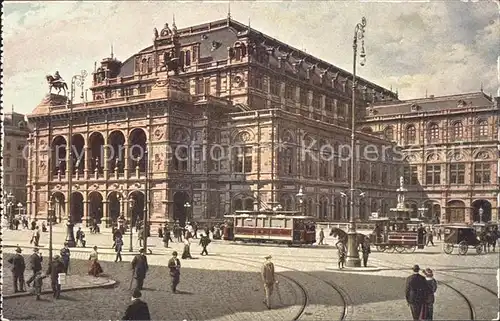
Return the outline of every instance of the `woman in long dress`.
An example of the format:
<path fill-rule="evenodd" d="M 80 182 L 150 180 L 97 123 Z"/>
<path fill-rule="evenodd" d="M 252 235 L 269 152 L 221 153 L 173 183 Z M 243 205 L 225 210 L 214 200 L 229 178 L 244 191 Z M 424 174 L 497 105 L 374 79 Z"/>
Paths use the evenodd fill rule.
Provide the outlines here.
<path fill-rule="evenodd" d="M 192 257 L 190 253 L 190 242 L 188 238 L 185 238 L 184 241 L 184 249 L 182 255 L 182 259 L 192 259 Z"/>
<path fill-rule="evenodd" d="M 89 261 L 91 261 L 89 270 L 88 274 L 91 275 L 95 276 L 93 277 L 98 277 L 99 274 L 103 273 L 102 267 L 101 266 L 98 261 L 98 257 L 97 246 L 93 246 L 93 251 L 91 252 L 89 257 Z"/>

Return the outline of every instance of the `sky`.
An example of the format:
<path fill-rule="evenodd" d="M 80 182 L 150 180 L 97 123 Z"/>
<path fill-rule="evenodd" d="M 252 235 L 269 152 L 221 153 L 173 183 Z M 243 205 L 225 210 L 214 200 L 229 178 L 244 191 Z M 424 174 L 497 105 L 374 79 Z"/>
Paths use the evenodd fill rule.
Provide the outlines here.
<path fill-rule="evenodd" d="M 487 94 L 500 95 L 498 65 L 500 41 L 499 1 L 447 1 L 363 2 L 333 1 L 274 1 L 230 2 L 202 1 L 188 2 L 165 1 L 159 2 L 114 1 L 110 2 L 98 1 L 58 2 L 54 1 L 4 2 L 3 30 L 4 68 L 3 108 L 10 110 L 12 105 L 17 112 L 30 113 L 42 100 L 49 90 L 44 76 L 58 71 L 67 82 L 82 70 L 93 71 L 94 63 L 110 55 L 110 48 L 112 43 L 115 57 L 122 61 L 152 44 L 153 28 L 161 29 L 165 22 L 171 23 L 174 13 L 177 27 L 181 28 L 225 18 L 230 7 L 232 19 L 246 24 L 250 21 L 252 28 L 333 64 L 348 71 L 352 70 L 352 40 L 355 26 L 364 15 L 367 20 L 365 43 L 367 61 L 364 67 L 358 67 L 358 75 L 381 86 L 398 90 L 400 99 L 422 98 L 427 93 L 435 96 L 479 91 L 482 86 Z M 90 86 L 90 76 L 86 84 Z"/>

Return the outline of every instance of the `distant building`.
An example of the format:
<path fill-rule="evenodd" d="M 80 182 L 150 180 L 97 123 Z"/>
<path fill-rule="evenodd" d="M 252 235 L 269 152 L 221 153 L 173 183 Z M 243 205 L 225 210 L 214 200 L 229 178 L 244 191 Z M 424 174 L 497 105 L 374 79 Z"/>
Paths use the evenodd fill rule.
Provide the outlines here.
<path fill-rule="evenodd" d="M 366 116 L 361 125 L 362 131 L 379 134 L 403 147 L 405 152 L 407 165 L 403 172 L 408 190 L 407 201 L 408 205 L 413 208 L 413 216 L 419 215 L 417 208 L 428 208 L 424 214 L 428 217 L 439 217 L 442 222 L 479 222 L 482 215 L 483 221 L 497 220 L 499 213 L 498 193 L 500 192 L 499 154 L 500 148 L 499 126 L 500 112 L 498 103 L 500 98 L 493 98 L 481 92 L 399 101 L 376 103 L 366 109 Z"/>
<path fill-rule="evenodd" d="M 122 63 L 113 57 L 103 59 L 90 78 L 93 102 L 72 104 L 73 116 L 70 124 L 67 97 L 51 94 L 28 116 L 35 128 L 32 143 L 33 156 L 30 163 L 29 202 L 31 211 L 45 216 L 49 200 L 53 200 L 57 219 L 64 219 L 69 212 L 74 222 L 87 222 L 91 217 L 108 225 L 123 214 L 133 222 L 142 218 L 146 209 L 154 224 L 192 219 L 198 222 L 222 221 L 224 215 L 236 210 L 281 207 L 286 210 L 298 209 L 321 220 L 347 220 L 349 203 L 340 194 L 349 189 L 349 162 L 336 147 L 350 144 L 352 74 L 230 19 L 225 19 L 177 30 L 174 24 L 154 33 L 151 45 L 137 52 Z M 355 173 L 357 187 L 363 190 L 365 197 L 356 198 L 357 219 L 367 220 L 369 213 L 395 205 L 399 163 L 390 155 L 384 159 L 361 159 Z M 397 98 L 397 94 L 361 78 L 357 80 L 358 104 L 364 108 L 367 103 Z M 359 144 L 376 146 L 379 150 L 392 143 L 373 135 L 358 133 Z M 68 172 L 69 156 L 67 146 L 70 125 L 72 129 L 73 156 L 83 154 L 81 162 L 74 162 L 74 172 Z M 305 199 L 300 200 L 295 196 L 302 185 Z M 148 157 L 142 157 L 140 150 L 148 150 Z M 73 186 L 68 186 L 69 174 L 73 179 Z M 234 145 L 241 148 L 229 152 Z M 328 144 L 333 149 L 321 149 Z M 321 153 L 325 161 L 318 160 Z M 311 153 L 301 152 L 310 148 Z"/>
<path fill-rule="evenodd" d="M 26 187 L 28 174 L 27 170 L 28 164 L 27 160 L 28 154 L 27 142 L 30 134 L 30 129 L 25 119 L 25 115 L 12 111 L 4 114 L 3 119 L 3 125 L 4 129 L 2 142 L 3 170 L 3 194 L 4 199 L 10 192 L 14 195 L 16 204 L 20 202 L 25 206 L 27 199 Z"/>

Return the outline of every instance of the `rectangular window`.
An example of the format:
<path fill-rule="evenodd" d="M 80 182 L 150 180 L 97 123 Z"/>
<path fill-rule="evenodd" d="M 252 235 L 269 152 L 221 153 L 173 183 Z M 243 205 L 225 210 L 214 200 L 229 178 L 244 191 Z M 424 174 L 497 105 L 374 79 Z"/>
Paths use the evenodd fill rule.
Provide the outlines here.
<path fill-rule="evenodd" d="M 222 153 L 220 149 L 218 148 L 213 148 L 211 154 L 212 152 L 211 158 L 210 156 L 212 163 L 212 171 L 216 171 L 216 172 L 220 171 L 221 166 L 221 157 Z"/>
<path fill-rule="evenodd" d="M 343 103 L 339 103 L 338 106 L 337 110 L 337 114 L 339 118 L 343 118 L 345 117 L 346 109 L 347 104 Z"/>
<path fill-rule="evenodd" d="M 244 147 L 243 149 L 239 150 L 239 152 L 236 157 L 235 162 L 235 172 L 238 173 L 248 173 L 252 172 L 252 151 L 253 153 L 252 147 Z"/>
<path fill-rule="evenodd" d="M 418 177 L 417 166 L 404 166 L 403 173 L 404 181 L 409 185 L 418 185 Z"/>
<path fill-rule="evenodd" d="M 271 95 L 274 95 L 279 96 L 280 94 L 280 81 L 273 77 L 270 77 L 269 82 L 270 80 L 270 91 Z"/>
<path fill-rule="evenodd" d="M 389 176 L 388 167 L 384 165 L 382 169 L 381 180 L 382 185 L 384 185 L 389 181 L 388 176 Z"/>
<path fill-rule="evenodd" d="M 372 164 L 371 167 L 371 183 L 373 184 L 377 184 L 378 182 L 378 168 L 377 164 Z"/>
<path fill-rule="evenodd" d="M 253 82 L 253 87 L 256 89 L 263 90 L 263 82 L 262 75 L 258 73 L 254 73 L 252 78 Z"/>
<path fill-rule="evenodd" d="M 4 184 L 5 182 L 5 184 L 9 184 L 10 186 L 11 182 L 11 175 L 9 174 L 5 174 Z"/>
<path fill-rule="evenodd" d="M 204 92 L 204 80 L 200 78 L 195 80 L 195 94 L 198 95 L 202 95 Z"/>
<path fill-rule="evenodd" d="M 304 105 L 305 106 L 309 105 L 308 102 L 308 91 L 302 88 L 300 90 L 300 104 Z"/>
<path fill-rule="evenodd" d="M 489 184 L 491 181 L 491 171 L 490 164 L 486 163 L 475 163 L 474 166 L 474 183 L 477 184 Z"/>
<path fill-rule="evenodd" d="M 450 164 L 449 169 L 450 184 L 464 184 L 465 180 L 465 165 L 463 164 Z"/>
<path fill-rule="evenodd" d="M 11 158 L 9 157 L 5 157 L 4 160 L 4 164 L 6 167 L 10 167 L 11 165 Z"/>
<path fill-rule="evenodd" d="M 295 100 L 295 86 L 294 86 L 290 84 L 286 84 L 285 87 L 285 97 L 286 99 Z"/>
<path fill-rule="evenodd" d="M 206 78 L 205 80 L 204 78 L 204 94 L 206 95 L 210 95 L 211 91 L 211 83 L 210 78 Z"/>
<path fill-rule="evenodd" d="M 332 112 L 333 110 L 333 100 L 330 98 L 326 97 L 325 100 L 325 110 L 328 112 Z"/>
<path fill-rule="evenodd" d="M 320 102 L 321 96 L 318 94 L 314 94 L 313 92 L 313 95 L 312 104 L 314 108 L 318 109 L 322 106 L 320 106 Z"/>
<path fill-rule="evenodd" d="M 441 184 L 440 180 L 441 172 L 441 165 L 426 165 L 426 184 L 429 185 L 437 185 Z"/>

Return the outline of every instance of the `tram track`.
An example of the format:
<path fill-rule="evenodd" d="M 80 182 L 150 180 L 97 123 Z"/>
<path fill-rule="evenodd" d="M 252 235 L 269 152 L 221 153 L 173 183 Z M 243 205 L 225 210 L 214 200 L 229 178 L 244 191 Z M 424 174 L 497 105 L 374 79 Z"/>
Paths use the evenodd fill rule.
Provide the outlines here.
<path fill-rule="evenodd" d="M 342 288 L 338 285 L 332 282 L 325 280 L 305 271 L 303 271 L 287 266 L 280 264 L 274 263 L 275 266 L 278 267 L 303 274 L 315 279 L 319 280 L 327 285 L 331 288 L 338 294 L 341 299 L 342 303 L 342 308 L 340 316 L 337 320 L 343 321 L 348 320 L 348 317 L 352 315 L 352 301 L 348 293 Z M 295 321 L 301 320 L 305 320 L 305 316 L 307 315 L 306 310 L 307 307 L 311 301 L 311 299 L 305 287 L 296 280 L 290 277 L 285 275 L 281 272 L 276 272 L 281 276 L 289 280 L 295 284 L 300 288 L 302 293 L 304 297 L 304 301 L 300 309 L 296 315 L 292 320 Z M 229 256 L 222 256 L 226 258 L 224 261 L 235 263 L 237 262 L 231 261 L 235 259 L 245 262 L 248 262 L 256 264 L 261 264 L 260 261 L 253 260 L 245 258 L 236 258 Z M 328 320 L 332 320 L 331 316 Z"/>

